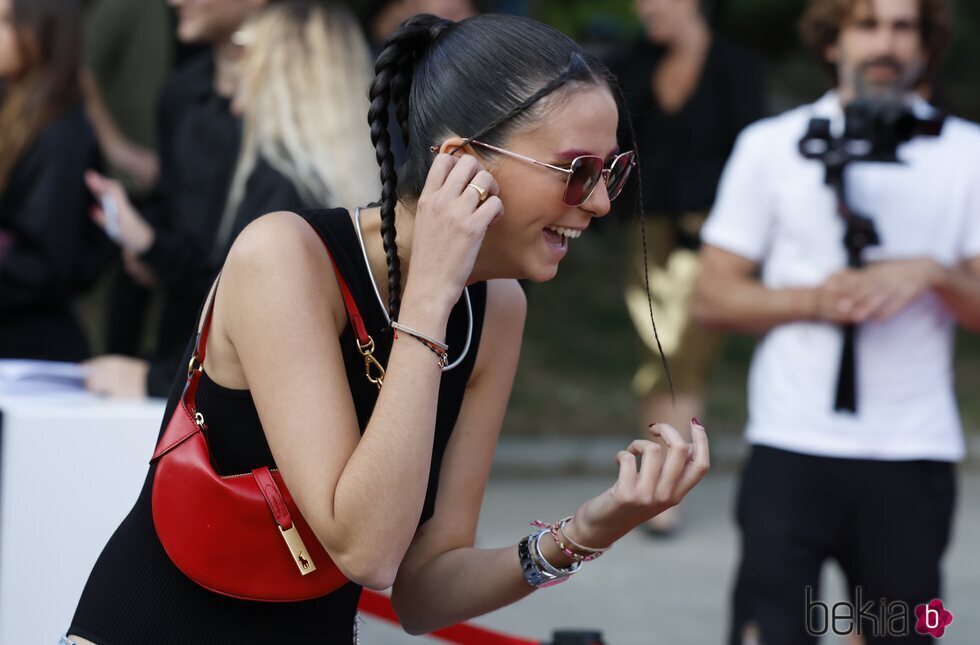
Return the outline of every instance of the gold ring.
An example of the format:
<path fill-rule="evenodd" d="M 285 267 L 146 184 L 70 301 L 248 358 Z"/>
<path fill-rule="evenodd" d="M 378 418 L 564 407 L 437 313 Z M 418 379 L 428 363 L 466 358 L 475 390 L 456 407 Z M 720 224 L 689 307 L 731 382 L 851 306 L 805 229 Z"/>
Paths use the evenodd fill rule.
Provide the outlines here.
<path fill-rule="evenodd" d="M 469 183 L 468 187 L 475 189 L 479 195 L 479 202 L 482 204 L 488 198 L 489 194 L 488 190 L 479 186 L 474 183 Z"/>

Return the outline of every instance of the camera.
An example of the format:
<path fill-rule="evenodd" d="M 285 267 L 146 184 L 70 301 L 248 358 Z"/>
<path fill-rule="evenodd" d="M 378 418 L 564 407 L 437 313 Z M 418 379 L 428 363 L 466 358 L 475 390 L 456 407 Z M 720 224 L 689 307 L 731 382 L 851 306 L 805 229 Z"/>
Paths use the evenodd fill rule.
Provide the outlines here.
<path fill-rule="evenodd" d="M 807 133 L 800 142 L 799 149 L 804 158 L 822 160 L 828 168 L 845 165 L 852 161 L 898 163 L 897 151 L 899 146 L 918 136 L 937 136 L 941 133 L 944 117 L 921 118 L 907 105 L 890 101 L 866 99 L 852 102 L 846 106 L 843 132 L 842 136 L 835 136 L 829 119 L 815 118 L 810 121 Z"/>

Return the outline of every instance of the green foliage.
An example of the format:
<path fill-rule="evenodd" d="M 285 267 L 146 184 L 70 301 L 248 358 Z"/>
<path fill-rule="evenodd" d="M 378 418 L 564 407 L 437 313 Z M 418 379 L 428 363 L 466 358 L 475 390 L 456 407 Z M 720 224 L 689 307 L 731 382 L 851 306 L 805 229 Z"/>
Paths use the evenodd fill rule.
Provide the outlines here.
<path fill-rule="evenodd" d="M 818 72 L 818 67 L 799 46 L 797 23 L 807 0 L 714 0 L 713 21 L 720 32 L 728 34 L 765 57 L 770 66 L 770 85 L 778 96 L 776 107 L 811 100 L 825 87 L 826 77 Z M 631 0 L 540 0 L 534 3 L 534 15 L 582 42 L 626 43 L 640 32 Z M 942 74 L 942 86 L 957 111 L 970 119 L 980 120 L 980 68 L 976 64 L 980 57 L 980 3 L 976 0 L 951 0 L 954 12 L 954 40 Z M 706 6 L 712 6 L 712 0 L 703 0 Z"/>
<path fill-rule="evenodd" d="M 632 0 L 606 0 L 599 2 L 592 0 L 552 0 L 535 3 L 534 17 L 553 26 L 572 37 L 583 42 L 590 39 L 590 35 L 598 28 L 604 31 L 613 30 L 622 38 L 627 38 L 638 31 L 638 24 L 634 14 Z"/>

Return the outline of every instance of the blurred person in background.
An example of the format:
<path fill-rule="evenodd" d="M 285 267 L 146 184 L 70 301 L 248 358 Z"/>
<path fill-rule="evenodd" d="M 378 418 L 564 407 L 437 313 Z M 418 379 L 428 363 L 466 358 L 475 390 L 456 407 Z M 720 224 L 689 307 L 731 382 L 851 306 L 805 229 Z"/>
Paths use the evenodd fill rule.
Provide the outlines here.
<path fill-rule="evenodd" d="M 155 186 L 160 164 L 156 152 L 156 102 L 171 70 L 172 60 L 172 25 L 166 5 L 162 0 L 135 2 L 128 0 L 88 0 L 84 5 L 84 32 L 83 47 L 85 64 L 88 72 L 84 86 L 87 112 L 97 134 L 112 176 L 121 180 L 131 194 L 142 197 Z"/>
<path fill-rule="evenodd" d="M 458 21 L 477 14 L 478 9 L 474 0 L 372 0 L 361 4 L 360 14 L 366 25 L 366 30 L 374 48 L 378 51 L 389 35 L 405 20 L 415 15 L 425 13 L 439 16 L 451 20 Z"/>
<path fill-rule="evenodd" d="M 174 58 L 174 30 L 169 8 L 163 0 L 136 2 L 129 0 L 87 0 L 84 4 L 84 29 L 83 48 L 85 67 L 82 84 L 86 110 L 107 161 L 109 175 L 121 181 L 137 208 L 145 208 L 152 200 L 159 173 L 156 102 L 173 68 Z M 145 339 L 144 331 L 152 291 L 138 284 L 125 270 L 120 256 L 108 282 L 108 306 L 99 301 L 97 326 L 104 331 L 106 352 L 136 355 Z"/>
<path fill-rule="evenodd" d="M 236 91 L 231 108 L 232 117 L 242 119 L 244 129 L 238 156 L 231 173 L 227 195 L 208 233 L 210 243 L 200 277 L 212 279 L 238 233 L 257 216 L 275 209 L 351 205 L 371 202 L 380 194 L 380 186 L 372 171 L 376 164 L 367 123 L 363 117 L 371 75 L 368 46 L 353 18 L 341 6 L 310 0 L 280 0 L 255 13 L 234 36 L 243 53 L 237 65 Z M 127 202 L 119 184 L 92 177 L 93 191 L 107 191 L 121 206 L 123 248 L 140 244 L 139 231 L 149 226 Z M 147 391 L 135 391 L 122 374 L 107 374 L 104 380 L 92 377 L 90 388 L 112 394 L 142 396 Z M 183 342 L 168 345 L 173 359 L 162 364 L 176 366 L 183 353 Z M 137 359 L 110 357 L 100 360 L 133 364 Z M 185 283 L 176 282 L 181 303 L 186 300 Z M 149 394 L 159 394 L 161 384 L 152 383 L 152 362 Z M 185 337 L 192 327 L 194 308 L 185 330 Z M 97 221 L 104 224 L 104 214 L 97 212 Z"/>
<path fill-rule="evenodd" d="M 374 201 L 380 194 L 380 185 L 373 172 L 376 165 L 368 124 L 364 118 L 368 105 L 367 93 L 372 75 L 369 47 L 352 16 L 342 6 L 310 0 L 284 0 L 265 9 L 247 23 L 240 34 L 244 51 L 234 109 L 243 118 L 244 132 L 242 146 L 213 249 L 213 263 L 220 266 L 237 234 L 257 216 L 281 204 L 297 204 L 301 207 L 350 206 Z"/>
<path fill-rule="evenodd" d="M 865 619 L 863 602 L 905 602 L 910 609 L 941 596 L 941 560 L 949 540 L 956 492 L 954 464 L 964 457 L 964 441 L 954 393 L 952 361 L 954 327 L 980 329 L 980 127 L 960 119 L 948 117 L 940 136 L 917 138 L 898 148 L 902 164 L 859 163 L 848 167 L 848 205 L 874 218 L 882 243 L 867 250 L 865 268 L 847 268 L 843 221 L 821 163 L 803 158 L 797 147 L 812 117 L 827 118 L 840 130 L 844 106 L 859 98 L 906 106 L 921 118 L 931 115 L 931 107 L 913 91 L 939 67 L 949 36 L 950 22 L 945 0 L 809 0 L 800 26 L 804 43 L 827 63 L 837 87 L 813 103 L 750 126 L 740 137 L 722 178 L 718 198 L 702 233 L 701 271 L 693 302 L 694 313 L 705 325 L 762 335 L 750 368 L 747 439 L 753 447 L 742 476 L 736 511 L 743 549 L 734 592 L 730 643 L 813 643 L 821 626 L 810 601 L 818 598 L 821 566 L 833 557 L 844 571 L 855 612 L 852 626 L 835 621 L 834 630 L 861 627 L 867 643 L 883 642 L 886 625 Z M 835 395 L 842 350 L 841 324 L 856 324 L 857 412 L 836 411 Z M 932 643 L 931 637 L 916 633 L 916 617 L 905 615 L 908 643 Z"/>
<path fill-rule="evenodd" d="M 634 122 L 639 157 L 642 161 L 642 205 L 646 219 L 648 247 L 644 250 L 638 221 L 632 228 L 629 274 L 625 297 L 631 318 L 646 347 L 646 360 L 634 377 L 634 389 L 641 400 L 641 419 L 665 419 L 682 429 L 691 417 L 704 417 L 704 386 L 720 337 L 691 320 L 690 301 L 698 266 L 699 231 L 713 202 L 720 174 L 741 129 L 764 115 L 764 81 L 761 61 L 711 29 L 702 0 L 635 0 L 635 10 L 643 26 L 643 36 L 613 64 Z M 673 366 L 675 400 L 660 364 L 657 346 L 650 325 L 643 263 L 649 263 L 651 293 L 663 349 Z M 676 506 L 643 527 L 651 534 L 668 535 L 679 526 L 679 510 Z M 637 200 L 625 199 L 627 208 Z"/>
<path fill-rule="evenodd" d="M 179 41 L 206 45 L 209 49 L 181 67 L 165 86 L 158 103 L 158 143 L 160 147 L 160 175 L 153 200 L 137 213 L 121 186 L 98 173 L 89 173 L 85 179 L 96 196 L 108 198 L 118 217 L 117 236 L 126 272 L 145 288 L 160 288 L 164 294 L 162 311 L 154 333 L 155 348 L 150 361 L 123 355 L 100 356 L 88 363 L 90 390 L 112 396 L 166 396 L 198 308 L 213 275 L 212 252 L 238 156 L 241 139 L 241 120 L 232 112 L 231 103 L 237 84 L 242 48 L 232 40 L 247 18 L 273 0 L 169 0 L 178 13 L 177 34 Z M 105 213 L 100 210 L 96 217 L 105 224 Z"/>
<path fill-rule="evenodd" d="M 80 55 L 80 2 L 72 0 L 0 0 L 0 357 L 77 361 L 89 357 L 89 343 L 73 311 L 74 295 L 96 278 L 108 256 L 107 240 L 89 218 L 92 197 L 81 178 L 86 169 L 102 163 L 95 137 L 82 109 L 78 62 Z"/>
<path fill-rule="evenodd" d="M 477 8 L 473 0 L 373 0 L 359 4 L 358 14 L 369 40 L 374 58 L 379 54 L 388 36 L 403 22 L 412 16 L 425 13 L 456 21 L 478 14 Z M 400 167 L 405 161 L 406 150 L 396 117 L 393 112 L 390 116 L 389 130 L 391 135 L 392 147 L 391 151 L 395 158 L 396 166 Z"/>

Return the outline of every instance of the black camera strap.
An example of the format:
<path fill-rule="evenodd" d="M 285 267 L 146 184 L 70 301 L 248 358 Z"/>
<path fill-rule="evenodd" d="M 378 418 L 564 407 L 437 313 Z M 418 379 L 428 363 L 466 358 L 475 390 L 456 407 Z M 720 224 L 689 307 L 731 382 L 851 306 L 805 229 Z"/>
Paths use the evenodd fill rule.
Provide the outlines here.
<path fill-rule="evenodd" d="M 799 144 L 799 150 L 805 158 L 822 161 L 826 171 L 825 183 L 833 189 L 837 202 L 837 209 L 846 226 L 843 243 L 847 252 L 848 267 L 858 269 L 864 266 L 863 253 L 867 247 L 880 244 L 880 239 L 872 219 L 851 209 L 847 202 L 845 186 L 846 170 L 849 164 L 856 161 L 890 163 L 901 163 L 896 154 L 898 146 L 917 136 L 938 136 L 943 128 L 944 116 L 936 113 L 931 119 L 919 119 L 909 106 L 881 101 L 856 101 L 845 107 L 844 134 L 838 137 L 832 132 L 831 121 L 825 118 L 812 118 L 807 132 Z M 856 346 L 858 328 L 856 324 L 841 325 L 843 340 L 834 407 L 836 412 L 857 412 L 857 369 Z"/>
<path fill-rule="evenodd" d="M 840 167 L 839 177 L 832 178 L 828 173 L 828 182 L 834 188 L 837 199 L 838 212 L 844 219 L 846 226 L 844 238 L 844 245 L 847 251 L 849 267 L 857 269 L 864 266 L 863 253 L 867 247 L 880 244 L 880 240 L 873 221 L 870 217 L 854 212 L 846 203 L 844 184 L 844 167 Z M 856 340 L 858 328 L 856 324 L 850 323 L 841 326 L 843 338 L 834 409 L 839 412 L 857 412 Z"/>

